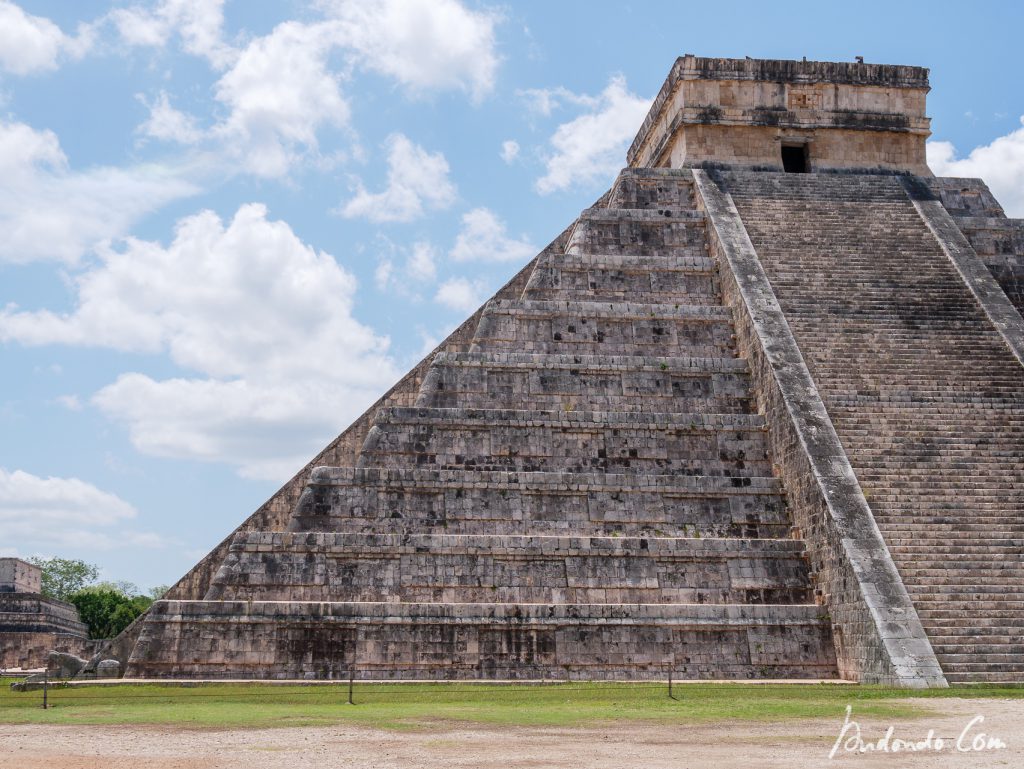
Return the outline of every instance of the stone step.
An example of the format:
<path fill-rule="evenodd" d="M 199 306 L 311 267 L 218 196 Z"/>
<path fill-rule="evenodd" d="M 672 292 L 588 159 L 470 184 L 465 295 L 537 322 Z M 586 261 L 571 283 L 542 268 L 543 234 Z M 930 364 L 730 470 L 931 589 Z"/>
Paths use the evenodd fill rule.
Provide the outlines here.
<path fill-rule="evenodd" d="M 997 544 L 1008 545 L 1024 543 L 1024 525 L 1005 523 L 1000 527 L 979 525 L 963 530 L 948 524 L 931 524 L 921 523 L 901 525 L 897 519 L 884 521 L 884 526 L 889 542 L 908 545 L 917 543 L 932 544 L 938 543 L 961 544 Z M 952 512 L 961 508 L 951 508 Z"/>
<path fill-rule="evenodd" d="M 524 292 L 524 298 L 533 300 L 626 301 L 641 297 L 650 302 L 698 304 L 721 304 L 721 295 L 717 285 L 713 261 L 705 256 L 688 257 L 672 256 L 622 256 L 586 254 L 549 255 L 541 260 L 531 275 Z"/>
<path fill-rule="evenodd" d="M 1005 597 L 997 591 L 988 593 L 979 592 L 968 596 L 960 596 L 953 593 L 942 593 L 937 591 L 933 593 L 923 593 L 915 596 L 914 601 L 916 607 L 920 610 L 931 612 L 933 617 L 941 617 L 944 611 L 955 613 L 984 607 L 986 611 L 1006 610 L 1020 612 L 1024 607 L 1024 600 L 1014 597 L 1015 593 L 1011 592 Z M 1024 614 L 1020 614 L 1020 619 L 1024 621 Z"/>
<path fill-rule="evenodd" d="M 1024 664 L 1024 637 L 1019 635 L 1015 638 L 1005 637 L 1002 643 L 992 642 L 987 639 L 983 642 L 976 643 L 965 639 L 959 638 L 947 643 L 939 642 L 933 638 L 931 640 L 934 652 L 949 661 L 958 662 L 960 657 L 968 657 L 967 661 L 983 661 L 968 659 L 976 655 L 1001 655 L 1017 657 L 1018 662 Z"/>
<path fill-rule="evenodd" d="M 571 412 L 450 409 L 380 408 L 362 449 L 357 466 L 369 466 L 480 470 L 642 473 L 738 476 L 771 474 L 761 416 L 741 414 L 629 414 L 610 412 Z"/>
<path fill-rule="evenodd" d="M 1000 670 L 990 671 L 959 672 L 952 670 L 943 670 L 949 684 L 992 684 L 996 685 L 1003 684 L 1016 685 L 1024 682 L 1024 671 L 1017 670 L 1005 671 Z"/>
<path fill-rule="evenodd" d="M 935 626 L 929 630 L 928 636 L 935 644 L 980 643 L 1019 643 L 1023 637 L 1020 628 L 997 626 L 975 627 L 967 624 L 956 626 Z"/>
<path fill-rule="evenodd" d="M 590 208 L 584 211 L 577 220 L 567 241 L 565 251 L 570 254 L 583 253 L 649 255 L 670 255 L 678 249 L 706 245 L 706 233 L 703 214 L 696 211 L 686 211 Z"/>
<path fill-rule="evenodd" d="M 985 569 L 980 566 L 974 567 L 967 565 L 956 568 L 944 569 L 940 566 L 919 569 L 916 565 L 907 566 L 902 559 L 900 571 L 906 579 L 927 580 L 927 584 L 914 585 L 912 589 L 926 592 L 933 588 L 935 592 L 978 591 L 983 592 L 1000 589 L 1012 584 L 1021 585 L 1021 579 L 1024 575 L 1024 565 L 1020 564 L 999 568 Z M 936 563 L 941 563 L 940 559 L 936 559 Z M 974 581 L 964 581 L 970 578 Z"/>
<path fill-rule="evenodd" d="M 836 678 L 830 627 L 820 608 L 813 605 L 581 604 L 324 602 L 162 601 L 155 602 L 142 624 L 139 641 L 127 665 L 127 677 L 214 678 L 345 679 L 353 667 L 364 678 L 484 678 L 663 679 L 670 669 L 680 678 Z M 204 639 L 203 654 L 195 654 L 194 636 Z"/>
<path fill-rule="evenodd" d="M 1019 602 L 1024 601 L 1024 591 L 1019 590 L 1022 576 L 1018 574 L 1014 581 L 1008 581 L 1002 584 L 970 584 L 962 586 L 940 582 L 926 585 L 908 584 L 907 589 L 912 598 L 922 606 L 947 604 L 951 601 L 963 602 L 972 601 L 987 605 L 995 603 Z M 904 582 L 911 581 L 914 577 L 904 576 Z"/>
<path fill-rule="evenodd" d="M 428 535 L 250 532 L 236 535 L 205 599 L 210 600 L 386 601 L 460 603 L 484 602 L 622 604 L 694 603 L 801 604 L 813 602 L 802 542 L 795 540 L 722 539 L 432 534 Z"/>
<path fill-rule="evenodd" d="M 621 171 L 609 194 L 608 207 L 612 209 L 643 209 L 670 210 L 693 209 L 694 203 L 692 173 L 687 169 L 670 170 L 666 169 L 638 169 L 628 168 Z"/>
<path fill-rule="evenodd" d="M 901 562 L 918 569 L 941 569 L 946 568 L 953 571 L 968 571 L 987 577 L 994 576 L 999 572 L 1024 566 L 1024 545 L 1007 548 L 999 546 L 985 546 L 970 542 L 958 546 L 945 543 L 931 547 L 926 543 L 913 546 L 915 549 L 909 552 L 890 546 L 890 552 L 899 554 Z"/>
<path fill-rule="evenodd" d="M 87 627 L 81 620 L 76 609 L 67 603 L 38 593 L 16 592 L 0 592 L 0 634 L 15 633 L 40 633 L 66 635 L 76 640 L 87 638 Z M 8 644 L 12 643 L 17 647 L 17 640 L 12 640 L 9 636 L 4 639 L 4 652 L 11 648 Z M 49 640 L 51 644 L 59 639 L 51 636 Z M 12 655 L 16 654 L 12 648 Z M 24 640 L 29 640 L 27 635 Z"/>
<path fill-rule="evenodd" d="M 1024 654 L 991 654 L 987 653 L 953 654 L 944 653 L 937 656 L 944 669 L 949 668 L 954 670 L 958 673 L 981 672 L 991 671 L 995 667 L 1003 672 L 1016 671 L 1024 673 Z"/>
<path fill-rule="evenodd" d="M 899 544 L 926 543 L 963 543 L 994 541 L 999 542 L 1024 542 L 1024 525 L 1020 524 L 1003 523 L 996 528 L 982 524 L 963 525 L 965 530 L 960 531 L 955 524 L 901 523 L 897 518 L 878 521 L 887 541 Z M 951 507 L 950 512 L 961 509 Z"/>
<path fill-rule="evenodd" d="M 928 626 L 943 627 L 951 623 L 970 622 L 976 627 L 1011 627 L 1024 628 L 1024 604 L 1019 601 L 1000 602 L 996 601 L 953 601 L 945 599 L 937 601 L 914 600 L 915 607 L 921 619 Z"/>
<path fill-rule="evenodd" d="M 600 354 L 614 355 L 728 357 L 733 356 L 734 336 L 730 310 L 718 306 L 643 304 L 603 302 L 521 301 L 492 300 L 483 308 L 472 351 L 493 351 L 510 350 L 533 353 Z"/>
<path fill-rule="evenodd" d="M 582 534 L 632 536 L 789 537 L 792 528 L 779 481 L 768 477 L 734 478 L 676 475 L 472 472 L 448 470 L 345 468 L 320 467 L 315 469 L 288 526 L 291 531 L 361 531 L 369 533 L 431 533 Z"/>
<path fill-rule="evenodd" d="M 926 555 L 935 558 L 939 558 L 944 555 L 955 555 L 969 561 L 971 556 L 1019 556 L 1024 555 L 1024 550 L 1020 543 L 993 544 L 982 544 L 973 542 L 969 544 L 961 543 L 946 545 L 940 545 L 932 543 L 922 544 L 903 544 L 889 543 L 890 552 L 905 554 L 913 558 L 914 555 Z"/>
<path fill-rule="evenodd" d="M 750 384 L 745 362 L 739 359 L 653 358 L 614 356 L 552 355 L 502 352 L 498 353 L 442 353 L 435 356 L 415 403 L 416 407 L 511 409 L 527 404 L 538 409 L 668 413 L 683 412 L 744 413 L 751 410 Z"/>

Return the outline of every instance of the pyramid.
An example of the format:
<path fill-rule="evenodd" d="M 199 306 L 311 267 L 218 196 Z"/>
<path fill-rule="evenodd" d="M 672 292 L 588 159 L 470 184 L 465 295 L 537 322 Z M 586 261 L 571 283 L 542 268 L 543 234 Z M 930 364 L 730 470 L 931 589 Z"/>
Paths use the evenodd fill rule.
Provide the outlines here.
<path fill-rule="evenodd" d="M 109 652 L 126 662 L 128 677 L 322 679 L 552 679 L 843 679 L 922 687 L 957 681 L 1024 681 L 1024 563 L 1021 559 L 1024 499 L 1024 226 L 1004 215 L 981 180 L 935 179 L 925 165 L 927 69 L 886 65 L 686 57 L 676 60 L 611 189 L 501 290 L 113 643 Z"/>

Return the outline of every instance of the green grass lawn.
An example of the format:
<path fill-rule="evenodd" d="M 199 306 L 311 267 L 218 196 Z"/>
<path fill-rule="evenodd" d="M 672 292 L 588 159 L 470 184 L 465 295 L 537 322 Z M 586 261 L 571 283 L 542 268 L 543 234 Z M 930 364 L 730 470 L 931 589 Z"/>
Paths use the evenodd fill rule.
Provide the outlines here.
<path fill-rule="evenodd" d="M 929 700 L 951 696 L 1024 698 L 1024 690 L 979 687 L 915 692 L 867 686 L 810 684 L 804 685 L 690 684 L 675 686 L 675 699 L 668 698 L 665 684 L 574 683 L 534 685 L 506 685 L 460 682 L 448 684 L 355 684 L 355 705 L 347 705 L 347 685 L 281 686 L 258 684 L 210 684 L 190 687 L 145 685 L 51 689 L 48 710 L 41 709 L 42 692 L 13 693 L 5 684 L 0 693 L 0 723 L 145 724 L 202 727 L 256 728 L 351 723 L 394 729 L 416 729 L 438 720 L 501 725 L 547 726 L 582 726 L 608 721 L 644 720 L 671 723 L 703 722 L 725 719 L 775 720 L 817 717 L 842 717 L 846 705 L 851 703 L 858 714 L 894 718 L 930 715 Z"/>

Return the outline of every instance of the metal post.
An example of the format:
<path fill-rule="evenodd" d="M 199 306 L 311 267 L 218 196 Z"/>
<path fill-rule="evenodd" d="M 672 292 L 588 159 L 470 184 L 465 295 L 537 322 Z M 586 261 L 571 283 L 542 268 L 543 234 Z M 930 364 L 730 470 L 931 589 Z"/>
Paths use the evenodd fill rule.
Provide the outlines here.
<path fill-rule="evenodd" d="M 44 671 L 43 692 L 43 698 L 42 709 L 48 709 L 48 670 Z"/>
<path fill-rule="evenodd" d="M 348 692 L 348 704 L 352 705 L 354 704 L 353 697 L 354 668 L 350 667 L 349 671 Z"/>

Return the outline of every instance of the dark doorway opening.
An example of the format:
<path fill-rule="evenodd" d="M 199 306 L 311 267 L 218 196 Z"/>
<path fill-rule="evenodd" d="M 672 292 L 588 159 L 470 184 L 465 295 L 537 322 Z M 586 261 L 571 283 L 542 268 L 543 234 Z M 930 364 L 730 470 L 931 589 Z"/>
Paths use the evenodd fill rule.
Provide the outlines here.
<path fill-rule="evenodd" d="M 782 159 L 784 171 L 788 173 L 806 173 L 809 171 L 806 145 L 786 146 L 785 144 L 781 148 Z"/>

